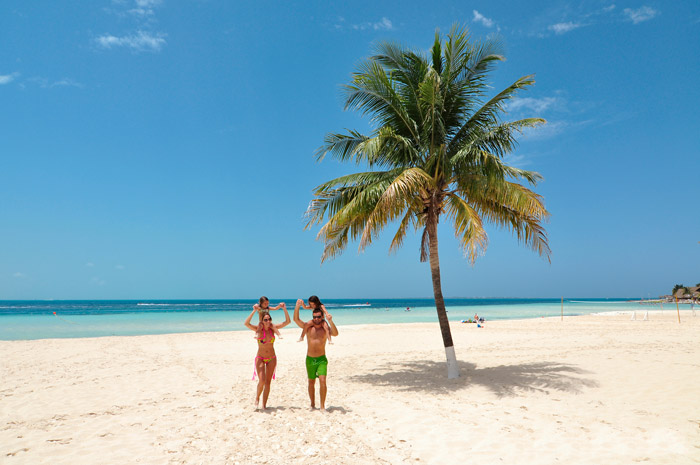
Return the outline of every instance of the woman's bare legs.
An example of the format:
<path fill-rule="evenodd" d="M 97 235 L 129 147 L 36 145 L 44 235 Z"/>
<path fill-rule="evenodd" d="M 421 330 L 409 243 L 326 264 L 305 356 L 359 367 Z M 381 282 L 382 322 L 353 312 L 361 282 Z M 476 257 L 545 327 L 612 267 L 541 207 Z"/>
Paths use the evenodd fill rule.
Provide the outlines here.
<path fill-rule="evenodd" d="M 255 367 L 258 377 L 258 381 L 256 393 L 255 404 L 255 410 L 259 409 L 260 396 L 264 389 L 267 375 L 266 370 L 266 366 L 262 359 L 256 357 Z M 263 403 L 263 409 L 264 407 L 266 398 L 264 398 Z"/>
<path fill-rule="evenodd" d="M 277 361 L 275 357 L 269 361 L 266 367 L 266 373 L 264 387 L 262 405 L 262 409 L 265 410 L 270 391 L 272 378 L 275 372 L 276 365 Z"/>

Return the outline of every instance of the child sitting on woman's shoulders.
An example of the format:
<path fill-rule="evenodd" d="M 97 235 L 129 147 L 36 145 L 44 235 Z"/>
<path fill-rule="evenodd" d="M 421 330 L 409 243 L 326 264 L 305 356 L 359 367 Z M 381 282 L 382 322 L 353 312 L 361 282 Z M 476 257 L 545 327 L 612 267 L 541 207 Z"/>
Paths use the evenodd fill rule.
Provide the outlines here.
<path fill-rule="evenodd" d="M 259 316 L 258 332 L 261 332 L 263 323 L 262 320 L 263 312 L 268 312 L 272 310 L 277 310 L 281 308 L 286 308 L 286 304 L 283 302 L 274 307 L 269 307 L 269 299 L 265 296 L 261 296 L 258 303 L 253 305 L 254 310 L 256 310 Z M 281 339 L 282 338 L 280 332 L 274 324 L 271 324 L 270 326 L 272 330 L 277 337 Z"/>

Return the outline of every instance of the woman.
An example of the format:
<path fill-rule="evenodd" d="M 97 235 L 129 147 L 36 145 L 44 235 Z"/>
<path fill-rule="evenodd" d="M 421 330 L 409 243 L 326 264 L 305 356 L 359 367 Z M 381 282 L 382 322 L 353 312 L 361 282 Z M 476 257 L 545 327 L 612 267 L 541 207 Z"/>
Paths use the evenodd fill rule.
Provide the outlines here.
<path fill-rule="evenodd" d="M 254 360 L 255 367 L 254 380 L 256 371 L 259 379 L 256 392 L 255 408 L 259 410 L 260 395 L 263 394 L 262 403 L 262 409 L 265 411 L 271 385 L 271 381 L 274 377 L 277 361 L 274 348 L 275 335 L 272 328 L 272 319 L 269 312 L 264 310 L 260 310 L 261 320 L 259 325 L 255 326 L 250 323 L 253 316 L 259 310 L 254 308 L 244 323 L 246 327 L 256 332 L 256 339 L 258 347 L 257 355 Z M 291 321 L 285 304 L 281 304 L 285 314 L 285 321 L 275 326 L 278 329 L 287 326 Z"/>

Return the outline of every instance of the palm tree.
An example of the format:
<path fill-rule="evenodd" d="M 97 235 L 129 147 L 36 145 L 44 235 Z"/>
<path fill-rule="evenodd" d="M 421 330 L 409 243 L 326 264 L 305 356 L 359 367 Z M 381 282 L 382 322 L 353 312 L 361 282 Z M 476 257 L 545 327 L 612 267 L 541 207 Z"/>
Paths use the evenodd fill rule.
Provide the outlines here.
<path fill-rule="evenodd" d="M 318 186 L 307 211 L 307 229 L 326 220 L 317 237 L 325 243 L 322 262 L 343 252 L 349 240 L 359 240 L 359 251 L 363 250 L 389 222 L 399 222 L 389 252 L 401 247 L 409 227 L 421 232 L 420 261 L 429 260 L 436 308 L 447 358 L 448 379 L 460 376 L 441 287 L 437 229 L 441 215 L 451 220 L 461 248 L 472 264 L 486 250 L 488 239 L 484 227 L 485 221 L 510 230 L 521 241 L 549 260 L 550 251 L 545 231 L 541 224 L 549 216 L 541 196 L 515 181 L 523 179 L 533 186 L 542 178 L 539 174 L 507 165 L 502 158 L 516 146 L 515 136 L 523 129 L 545 123 L 541 118 L 530 118 L 504 123 L 499 118 L 505 104 L 517 91 L 534 83 L 532 76 L 525 76 L 486 101 L 488 73 L 498 61 L 504 60 L 495 41 L 471 42 L 465 29 L 454 26 L 443 42 L 438 30 L 430 54 L 412 51 L 392 42 L 379 43 L 376 55 L 361 63 L 350 84 L 343 87 L 346 97 L 345 109 L 355 109 L 370 117 L 375 128 L 370 137 L 351 130 L 343 134 L 328 134 L 317 154 L 319 162 L 327 153 L 340 160 L 369 166 L 370 171 L 347 175 Z"/>

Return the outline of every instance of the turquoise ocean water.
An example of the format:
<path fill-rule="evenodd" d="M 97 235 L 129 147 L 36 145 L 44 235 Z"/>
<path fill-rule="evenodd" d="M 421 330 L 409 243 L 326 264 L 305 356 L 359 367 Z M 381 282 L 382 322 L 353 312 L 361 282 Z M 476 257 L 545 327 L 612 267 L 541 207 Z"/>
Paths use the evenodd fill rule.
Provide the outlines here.
<path fill-rule="evenodd" d="M 164 301 L 0 301 L 0 340 L 24 340 L 50 338 L 66 338 L 244 330 L 243 322 L 256 300 L 208 300 Z M 323 301 L 337 325 L 376 324 L 415 322 L 437 322 L 434 302 L 430 299 L 337 299 Z M 475 313 L 488 320 L 536 318 L 561 315 L 561 299 L 445 299 L 450 321 L 456 322 L 473 317 Z M 604 312 L 660 310 L 659 305 L 642 304 L 625 299 L 564 299 L 564 314 L 568 316 Z M 272 312 L 274 321 L 283 321 L 283 311 Z M 296 300 L 289 298 L 286 302 L 291 314 Z M 302 310 L 302 320 L 310 319 L 310 310 Z M 675 305 L 663 304 L 664 311 L 675 311 Z M 690 309 L 690 305 L 681 305 L 681 309 Z M 273 306 L 279 301 L 272 300 Z"/>

